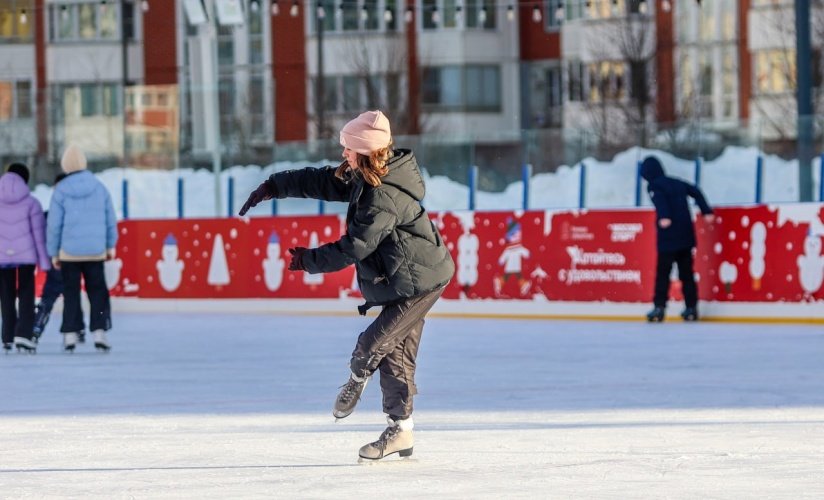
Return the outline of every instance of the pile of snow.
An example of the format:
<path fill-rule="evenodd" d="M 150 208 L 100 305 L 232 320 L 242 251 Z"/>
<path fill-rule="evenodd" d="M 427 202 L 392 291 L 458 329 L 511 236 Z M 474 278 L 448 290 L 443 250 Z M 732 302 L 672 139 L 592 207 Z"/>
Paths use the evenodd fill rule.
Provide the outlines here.
<path fill-rule="evenodd" d="M 582 164 L 585 169 L 585 206 L 592 208 L 631 207 L 635 205 L 637 162 L 653 153 L 661 159 L 668 174 L 692 182 L 696 181 L 696 162 L 677 158 L 666 152 L 635 147 L 618 154 L 610 161 L 600 161 L 590 158 L 571 166 L 562 166 L 552 173 L 537 174 L 531 178 L 529 209 L 578 208 Z M 128 218 L 178 218 L 178 178 L 183 180 L 183 213 L 184 217 L 212 217 L 216 215 L 215 177 L 210 170 L 184 168 L 173 170 L 144 170 L 111 168 L 96 175 L 110 191 L 119 219 L 124 216 L 124 183 L 128 188 Z M 757 148 L 730 146 L 716 159 L 704 162 L 700 169 L 700 185 L 712 205 L 755 203 L 757 162 L 761 153 Z M 222 171 L 219 177 L 222 216 L 228 215 L 228 188 L 230 177 L 235 187 L 231 213 L 236 214 L 250 192 L 272 173 L 309 166 L 317 167 L 338 162 L 327 161 L 312 163 L 279 162 L 263 167 L 254 165 L 230 167 Z M 793 202 L 799 199 L 798 164 L 796 160 L 787 161 L 775 156 L 763 155 L 762 202 Z M 444 176 L 430 176 L 424 171 L 427 188 L 425 204 L 429 210 L 460 210 L 468 208 L 469 187 Z M 521 181 L 510 184 L 503 192 L 476 192 L 476 210 L 509 210 L 522 208 L 523 185 Z M 277 214 L 319 214 L 320 206 L 317 200 L 290 199 L 277 201 Z M 33 193 L 47 208 L 51 195 L 51 186 L 38 185 Z M 267 202 L 250 211 L 250 215 L 262 216 L 274 213 L 272 203 Z M 822 160 L 818 157 L 813 160 L 814 189 L 817 194 Z M 324 213 L 344 213 L 345 205 L 340 203 L 323 203 Z M 642 207 L 651 205 L 642 187 Z"/>

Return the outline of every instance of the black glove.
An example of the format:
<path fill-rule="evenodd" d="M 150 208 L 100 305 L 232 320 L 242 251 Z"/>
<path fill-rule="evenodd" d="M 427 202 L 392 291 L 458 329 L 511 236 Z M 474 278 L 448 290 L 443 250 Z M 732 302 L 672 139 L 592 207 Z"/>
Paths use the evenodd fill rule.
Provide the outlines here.
<path fill-rule="evenodd" d="M 305 270 L 305 268 L 302 261 L 304 253 L 308 250 L 304 247 L 297 247 L 295 248 L 291 248 L 287 251 L 292 255 L 288 270 L 297 271 Z"/>
<path fill-rule="evenodd" d="M 239 216 L 244 216 L 250 208 L 254 207 L 262 201 L 271 200 L 276 196 L 274 184 L 267 180 L 262 183 L 251 193 L 239 212 Z"/>

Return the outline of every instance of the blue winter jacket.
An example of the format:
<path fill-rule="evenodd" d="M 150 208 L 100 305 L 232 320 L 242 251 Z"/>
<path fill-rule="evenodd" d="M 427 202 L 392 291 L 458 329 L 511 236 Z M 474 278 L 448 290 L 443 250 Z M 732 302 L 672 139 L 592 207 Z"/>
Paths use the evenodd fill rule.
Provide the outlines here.
<path fill-rule="evenodd" d="M 107 250 L 115 248 L 117 237 L 116 218 L 110 195 L 104 185 L 89 171 L 83 170 L 68 175 L 56 185 L 51 199 L 47 221 L 47 251 L 50 257 L 66 256 L 73 260 L 102 260 Z"/>
<path fill-rule="evenodd" d="M 694 198 L 703 214 L 711 214 L 712 210 L 707 203 L 703 194 L 697 186 L 681 180 L 666 176 L 659 160 L 654 157 L 648 157 L 642 162 L 640 174 L 648 183 L 647 190 L 656 210 L 657 248 L 659 252 L 673 252 L 691 248 L 696 245 L 696 241 L 691 211 L 688 202 L 688 196 Z M 665 218 L 670 219 L 673 223 L 665 229 L 659 226 L 658 221 Z"/>

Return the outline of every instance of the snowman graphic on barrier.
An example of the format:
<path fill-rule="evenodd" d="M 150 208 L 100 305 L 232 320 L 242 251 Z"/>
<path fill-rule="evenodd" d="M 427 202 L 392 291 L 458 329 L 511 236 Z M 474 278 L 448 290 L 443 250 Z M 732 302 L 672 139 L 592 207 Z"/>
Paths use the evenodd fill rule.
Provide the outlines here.
<path fill-rule="evenodd" d="M 809 231 L 804 242 L 804 254 L 797 257 L 797 262 L 799 277 L 799 281 L 803 290 L 808 298 L 818 291 L 824 282 L 824 255 L 821 254 L 822 246 L 821 236 L 820 236 Z"/>
<path fill-rule="evenodd" d="M 264 276 L 264 281 L 267 289 L 274 292 L 280 288 L 283 280 L 283 273 L 285 266 L 285 262 L 281 255 L 280 239 L 277 233 L 273 231 L 270 235 L 266 250 L 266 259 L 262 260 L 262 265 Z"/>
<path fill-rule="evenodd" d="M 179 259 L 179 250 L 177 241 L 173 234 L 169 233 L 164 240 L 161 252 L 162 259 L 156 263 L 160 285 L 165 291 L 170 292 L 177 290 L 181 283 L 182 279 L 182 272 L 185 266 L 184 262 Z"/>

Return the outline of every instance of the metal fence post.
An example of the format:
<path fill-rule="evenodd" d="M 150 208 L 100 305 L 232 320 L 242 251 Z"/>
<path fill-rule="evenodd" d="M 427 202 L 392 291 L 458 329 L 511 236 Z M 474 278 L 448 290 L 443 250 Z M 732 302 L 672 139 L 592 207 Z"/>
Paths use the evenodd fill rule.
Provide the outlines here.
<path fill-rule="evenodd" d="M 586 204 L 586 164 L 582 162 L 580 163 L 579 180 L 579 201 L 578 205 L 581 209 L 585 208 Z"/>
<path fill-rule="evenodd" d="M 233 213 L 234 201 L 234 178 L 231 176 L 228 177 L 227 196 L 227 217 L 232 217 Z"/>
<path fill-rule="evenodd" d="M 177 180 L 177 198 L 178 218 L 180 219 L 184 218 L 184 179 L 179 177 Z"/>
<path fill-rule="evenodd" d="M 819 177 L 819 201 L 824 202 L 824 153 L 820 154 Z"/>
<path fill-rule="evenodd" d="M 478 166 L 471 166 L 469 170 L 468 176 L 469 194 L 469 198 L 468 202 L 469 206 L 469 210 L 475 210 L 476 204 L 476 193 L 478 170 Z"/>
<path fill-rule="evenodd" d="M 531 164 L 524 164 L 522 167 L 522 179 L 523 189 L 522 206 L 524 210 L 528 210 L 529 208 L 530 182 L 532 174 L 533 168 Z"/>
<path fill-rule="evenodd" d="M 638 207 L 641 205 L 641 168 L 642 162 L 638 160 L 636 170 L 636 175 L 635 198 L 635 206 Z"/>
<path fill-rule="evenodd" d="M 763 157 L 759 155 L 757 159 L 756 168 L 755 196 L 755 203 L 761 203 L 762 197 L 762 188 L 763 166 Z"/>
<path fill-rule="evenodd" d="M 124 178 L 122 181 L 122 212 L 124 220 L 129 218 L 128 205 L 129 192 L 128 185 L 128 180 Z"/>

